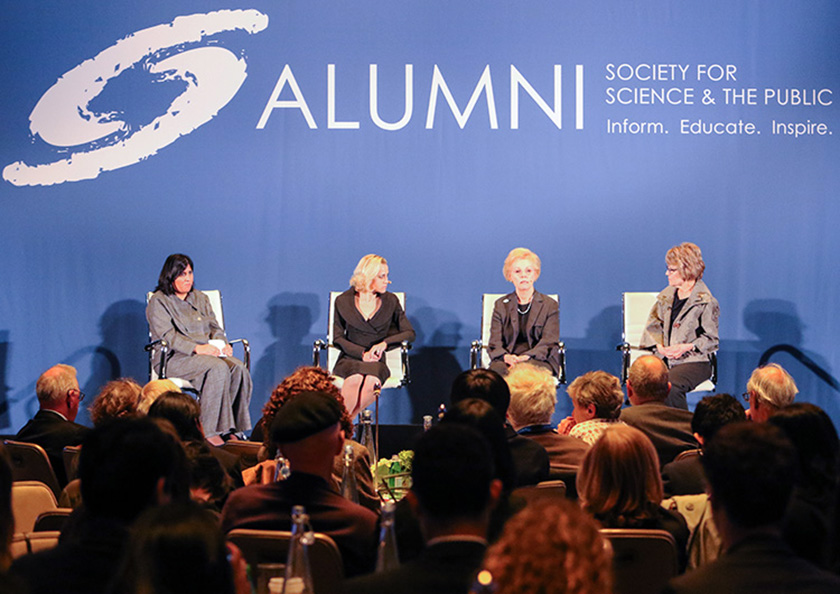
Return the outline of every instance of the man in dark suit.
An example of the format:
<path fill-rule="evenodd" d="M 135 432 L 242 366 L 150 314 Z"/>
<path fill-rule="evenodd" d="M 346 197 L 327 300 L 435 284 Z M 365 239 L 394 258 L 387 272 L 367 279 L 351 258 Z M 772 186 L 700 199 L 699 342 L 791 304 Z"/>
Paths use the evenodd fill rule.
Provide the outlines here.
<path fill-rule="evenodd" d="M 763 594 L 801 592 L 835 594 L 840 591 L 840 577 L 823 571 L 796 555 L 783 540 L 780 526 L 792 493 L 797 470 L 796 453 L 791 443 L 777 427 L 762 423 L 733 423 L 721 429 L 704 450 L 703 463 L 710 487 L 710 499 L 715 524 L 720 534 L 725 551 L 723 556 L 671 581 L 667 591 L 679 594 L 724 593 Z"/>
<path fill-rule="evenodd" d="M 671 407 L 665 403 L 670 390 L 669 373 L 667 367 L 658 357 L 647 355 L 638 358 L 630 368 L 627 381 L 627 393 L 631 406 L 622 410 L 620 417 L 622 421 L 639 429 L 650 438 L 658 454 L 661 467 L 670 462 L 682 451 L 699 448 L 691 428 L 692 412 Z"/>
<path fill-rule="evenodd" d="M 544 447 L 538 443 L 517 434 L 508 421 L 508 411 L 511 397 L 509 388 L 505 380 L 497 373 L 488 369 L 473 369 L 461 373 L 453 382 L 450 398 L 452 404 L 470 398 L 476 398 L 489 403 L 505 421 L 505 431 L 516 472 L 515 486 L 534 485 L 549 478 L 549 457 Z"/>
<path fill-rule="evenodd" d="M 78 412 L 80 402 L 84 399 L 84 394 L 80 391 L 75 368 L 59 363 L 41 374 L 36 383 L 36 393 L 39 403 L 40 411 L 15 435 L 15 440 L 39 445 L 46 451 L 61 486 L 66 486 L 67 479 L 63 461 L 63 447 L 79 445 L 91 429 L 74 422 Z"/>
<path fill-rule="evenodd" d="M 291 467 L 291 474 L 287 479 L 263 485 L 251 485 L 232 491 L 222 510 L 221 527 L 224 532 L 239 528 L 291 531 L 292 506 L 303 505 L 315 531 L 326 534 L 333 539 L 341 552 L 346 575 L 352 576 L 370 572 L 374 568 L 377 516 L 373 511 L 345 499 L 330 487 L 334 458 L 344 447 L 344 432 L 340 424 L 344 408 L 334 397 L 322 392 L 303 392 L 286 402 L 278 411 L 271 425 L 270 432 L 272 442 L 277 445 Z"/>
<path fill-rule="evenodd" d="M 465 425 L 452 423 L 436 426 L 424 434 L 416 445 L 412 468 L 412 488 L 406 497 L 418 519 L 426 544 L 419 556 L 395 569 L 349 581 L 346 587 L 346 594 L 430 594 L 466 594 L 481 563 L 487 544 L 487 531 L 490 514 L 502 491 L 501 481 L 494 478 L 493 456 L 485 439 L 477 430 Z"/>
<path fill-rule="evenodd" d="M 732 423 L 746 420 L 746 415 L 743 407 L 734 397 L 728 394 L 717 394 L 712 396 L 706 396 L 697 404 L 691 423 L 691 427 L 695 438 L 703 448 L 723 426 Z M 663 485 L 665 497 L 684 495 L 701 494 L 705 492 L 705 477 L 702 467 L 701 456 L 690 456 L 667 464 L 662 468 Z"/>

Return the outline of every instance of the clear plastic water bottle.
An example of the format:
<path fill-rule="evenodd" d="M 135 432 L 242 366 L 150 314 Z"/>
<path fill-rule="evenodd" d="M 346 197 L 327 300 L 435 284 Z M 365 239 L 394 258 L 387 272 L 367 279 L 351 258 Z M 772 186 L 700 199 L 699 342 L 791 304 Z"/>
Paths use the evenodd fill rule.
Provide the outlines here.
<path fill-rule="evenodd" d="M 283 584 L 283 594 L 314 594 L 308 548 L 315 540 L 314 534 L 309 523 L 309 518 L 303 506 L 293 506 L 292 511 L 292 535 L 286 563 L 285 576 Z"/>
<path fill-rule="evenodd" d="M 275 469 L 274 480 L 275 482 L 285 480 L 290 476 L 291 472 L 289 461 L 283 456 L 278 448 L 275 458 Z"/>
<path fill-rule="evenodd" d="M 378 452 L 376 451 L 372 425 L 372 416 L 371 411 L 365 409 L 362 413 L 362 423 L 360 443 L 368 449 L 374 464 L 378 461 Z"/>
<path fill-rule="evenodd" d="M 376 571 L 377 573 L 394 569 L 400 566 L 395 531 L 395 512 L 396 504 L 392 501 L 387 501 L 382 504 L 380 537 L 377 554 Z"/>
<path fill-rule="evenodd" d="M 359 497 L 355 469 L 355 458 L 352 444 L 345 444 L 343 456 L 343 471 L 341 488 L 343 497 L 354 503 L 359 503 Z"/>

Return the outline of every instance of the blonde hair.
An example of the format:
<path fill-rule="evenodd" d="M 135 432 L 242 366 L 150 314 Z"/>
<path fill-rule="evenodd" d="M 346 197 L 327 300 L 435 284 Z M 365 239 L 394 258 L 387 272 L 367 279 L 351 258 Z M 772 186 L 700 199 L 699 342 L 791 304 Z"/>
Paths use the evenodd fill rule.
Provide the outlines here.
<path fill-rule="evenodd" d="M 517 260 L 524 259 L 530 260 L 534 265 L 537 278 L 539 277 L 541 270 L 541 260 L 534 252 L 526 248 L 518 247 L 510 251 L 504 262 L 503 269 L 503 273 L 505 280 L 511 282 L 510 273 L 512 266 Z"/>
<path fill-rule="evenodd" d="M 45 404 L 54 404 L 62 401 L 70 390 L 79 389 L 77 378 L 77 372 L 74 367 L 64 364 L 57 364 L 52 367 L 41 374 L 36 383 L 36 394 L 40 403 Z"/>
<path fill-rule="evenodd" d="M 368 254 L 361 258 L 357 265 L 349 282 L 351 287 L 359 291 L 369 291 L 371 284 L 379 272 L 382 265 L 386 265 L 387 261 L 382 257 L 375 254 Z"/>
<path fill-rule="evenodd" d="M 138 412 L 144 415 L 148 414 L 149 409 L 156 399 L 162 394 L 171 391 L 181 391 L 175 383 L 168 379 L 157 379 L 149 382 L 142 388 L 138 405 Z"/>
<path fill-rule="evenodd" d="M 514 426 L 518 428 L 532 425 L 545 424 L 549 422 L 557 404 L 556 385 L 554 378 L 548 370 L 526 363 L 522 363 L 514 366 L 505 378 L 511 393 L 511 397 L 508 414 Z"/>
<path fill-rule="evenodd" d="M 501 537 L 487 551 L 482 567 L 492 574 L 496 594 L 511 594 L 547 592 L 562 594 L 608 594 L 612 592 L 612 551 L 600 533 L 598 525 L 571 501 L 544 499 L 530 504 L 506 523 Z"/>
<path fill-rule="evenodd" d="M 629 425 L 617 424 L 607 428 L 599 439 L 593 444 L 584 457 L 577 478 L 577 490 L 582 507 L 604 523 L 606 527 L 632 527 L 653 516 L 663 497 L 663 487 L 657 454 L 649 438 L 639 430 Z"/>
<path fill-rule="evenodd" d="M 798 390 L 794 380 L 786 370 L 776 363 L 770 363 L 754 370 L 747 384 L 747 390 L 755 392 L 760 399 L 778 409 L 793 403 Z"/>
<path fill-rule="evenodd" d="M 568 386 L 567 391 L 569 397 L 583 407 L 594 405 L 596 411 L 595 418 L 613 419 L 619 416 L 624 397 L 619 379 L 615 376 L 601 370 L 588 372 L 577 378 Z"/>
<path fill-rule="evenodd" d="M 689 242 L 685 242 L 677 246 L 670 248 L 666 254 L 665 260 L 667 266 L 677 268 L 684 280 L 701 280 L 705 269 L 705 265 L 700 248 L 696 245 Z"/>

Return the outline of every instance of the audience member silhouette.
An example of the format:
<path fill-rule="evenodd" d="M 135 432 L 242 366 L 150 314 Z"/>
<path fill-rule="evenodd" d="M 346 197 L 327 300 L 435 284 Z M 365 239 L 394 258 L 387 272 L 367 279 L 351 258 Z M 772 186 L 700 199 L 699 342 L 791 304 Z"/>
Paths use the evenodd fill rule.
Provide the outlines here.
<path fill-rule="evenodd" d="M 598 525 L 572 502 L 561 500 L 540 500 L 528 506 L 509 521 L 500 539 L 488 549 L 483 566 L 487 572 L 480 577 L 491 585 L 493 594 L 547 593 L 566 594 L 612 594 L 612 550 L 600 534 Z"/>
<path fill-rule="evenodd" d="M 36 393 L 39 404 L 39 412 L 15 435 L 15 440 L 25 442 L 38 444 L 46 451 L 61 488 L 68 483 L 63 461 L 63 448 L 67 446 L 75 446 L 80 444 L 90 429 L 74 422 L 84 395 L 80 390 L 75 367 L 58 363 L 40 375 L 36 383 Z"/>
<path fill-rule="evenodd" d="M 746 420 L 746 416 L 743 406 L 732 396 L 728 394 L 718 394 L 702 398 L 696 406 L 691 422 L 691 427 L 694 437 L 702 448 L 709 442 L 718 430 L 727 424 Z M 665 497 L 684 495 L 701 494 L 705 492 L 706 484 L 700 456 L 694 456 L 666 464 L 663 468 L 662 472 Z"/>
<path fill-rule="evenodd" d="M 291 530 L 291 507 L 297 505 L 304 506 L 315 531 L 325 533 L 334 539 L 342 554 L 346 575 L 351 576 L 362 574 L 373 569 L 377 518 L 375 513 L 342 497 L 329 485 L 334 458 L 344 446 L 344 432 L 340 423 L 345 409 L 334 397 L 322 392 L 303 392 L 285 404 L 277 412 L 271 426 L 271 440 L 288 460 L 292 472 L 287 479 L 267 484 L 246 486 L 231 493 L 223 509 L 221 522 L 224 533 L 236 528 Z"/>
<path fill-rule="evenodd" d="M 82 445 L 79 468 L 83 506 L 72 514 L 56 548 L 25 556 L 16 560 L 11 569 L 27 583 L 30 594 L 97 594 L 103 592 L 114 574 L 128 538 L 130 526 L 146 508 L 173 501 L 186 501 L 188 497 L 185 458 L 180 444 L 160 429 L 153 421 L 146 419 L 119 419 L 95 429 L 86 437 Z"/>
<path fill-rule="evenodd" d="M 794 486 L 797 467 L 795 448 L 779 428 L 765 423 L 735 423 L 723 427 L 704 449 L 703 464 L 709 484 L 714 520 L 723 541 L 725 552 L 720 558 L 672 580 L 667 591 L 682 594 L 725 592 L 772 594 L 793 592 L 834 593 L 840 591 L 840 577 L 826 572 L 795 554 L 782 539 L 781 526 Z"/>
<path fill-rule="evenodd" d="M 549 475 L 549 457 L 543 446 L 517 434 L 513 427 L 507 422 L 507 415 L 511 397 L 509 388 L 503 377 L 490 369 L 474 369 L 463 372 L 456 377 L 453 383 L 449 400 L 453 404 L 469 398 L 477 398 L 488 402 L 497 412 L 504 421 L 504 428 L 516 472 L 515 486 L 532 485 L 547 479 Z"/>
<path fill-rule="evenodd" d="M 191 503 L 175 503 L 150 509 L 143 513 L 135 523 L 117 575 L 109 590 L 111 594 L 250 594 L 250 588 L 237 590 L 234 569 L 228 559 L 229 552 L 215 515 Z M 240 579 L 240 583 L 247 585 L 247 581 Z"/>
<path fill-rule="evenodd" d="M 621 420 L 645 433 L 654 445 L 659 459 L 660 466 L 671 463 L 680 452 L 691 449 L 696 449 L 699 445 L 693 436 L 691 429 L 692 413 L 686 409 L 672 407 L 665 404 L 671 389 L 668 369 L 660 358 L 652 355 L 647 355 L 638 358 L 630 368 L 626 384 L 627 394 L 631 406 L 622 410 L 620 416 Z"/>
<path fill-rule="evenodd" d="M 495 477 L 492 451 L 481 433 L 471 427 L 455 423 L 446 423 L 433 428 L 423 434 L 416 444 L 412 468 L 412 487 L 406 497 L 419 521 L 427 545 L 418 557 L 392 570 L 351 580 L 346 587 L 347 594 L 389 594 L 396 592 L 407 594 L 466 594 L 483 557 L 487 543 L 487 531 L 491 511 L 502 490 L 502 482 Z"/>
<path fill-rule="evenodd" d="M 838 488 L 838 462 L 840 458 L 840 445 L 835 427 L 826 413 L 816 405 L 809 403 L 795 403 L 777 411 L 768 422 L 782 429 L 797 451 L 799 470 L 791 501 L 786 513 L 783 525 L 783 535 L 790 546 L 799 555 L 824 568 L 832 568 L 837 560 L 838 521 L 837 516 Z"/>
<path fill-rule="evenodd" d="M 577 480 L 578 495 L 583 509 L 590 513 L 606 528 L 645 528 L 666 530 L 674 537 L 680 557 L 680 566 L 684 569 L 686 561 L 685 554 L 689 533 L 685 520 L 679 513 L 662 508 L 663 488 L 656 453 L 650 440 L 638 429 L 623 424 L 609 427 L 587 453 L 583 461 Z"/>

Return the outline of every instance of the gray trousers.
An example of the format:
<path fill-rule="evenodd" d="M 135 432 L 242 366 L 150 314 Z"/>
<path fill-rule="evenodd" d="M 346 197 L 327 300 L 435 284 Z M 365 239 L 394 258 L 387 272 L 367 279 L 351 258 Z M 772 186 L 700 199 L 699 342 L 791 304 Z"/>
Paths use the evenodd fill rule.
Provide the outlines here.
<path fill-rule="evenodd" d="M 233 357 L 219 357 L 195 354 L 188 356 L 175 352 L 167 363 L 167 375 L 187 379 L 200 393 L 201 421 L 206 437 L 222 434 L 232 429 L 243 431 L 251 428 L 249 407 L 252 390 L 252 383 L 250 374 L 242 361 Z"/>

